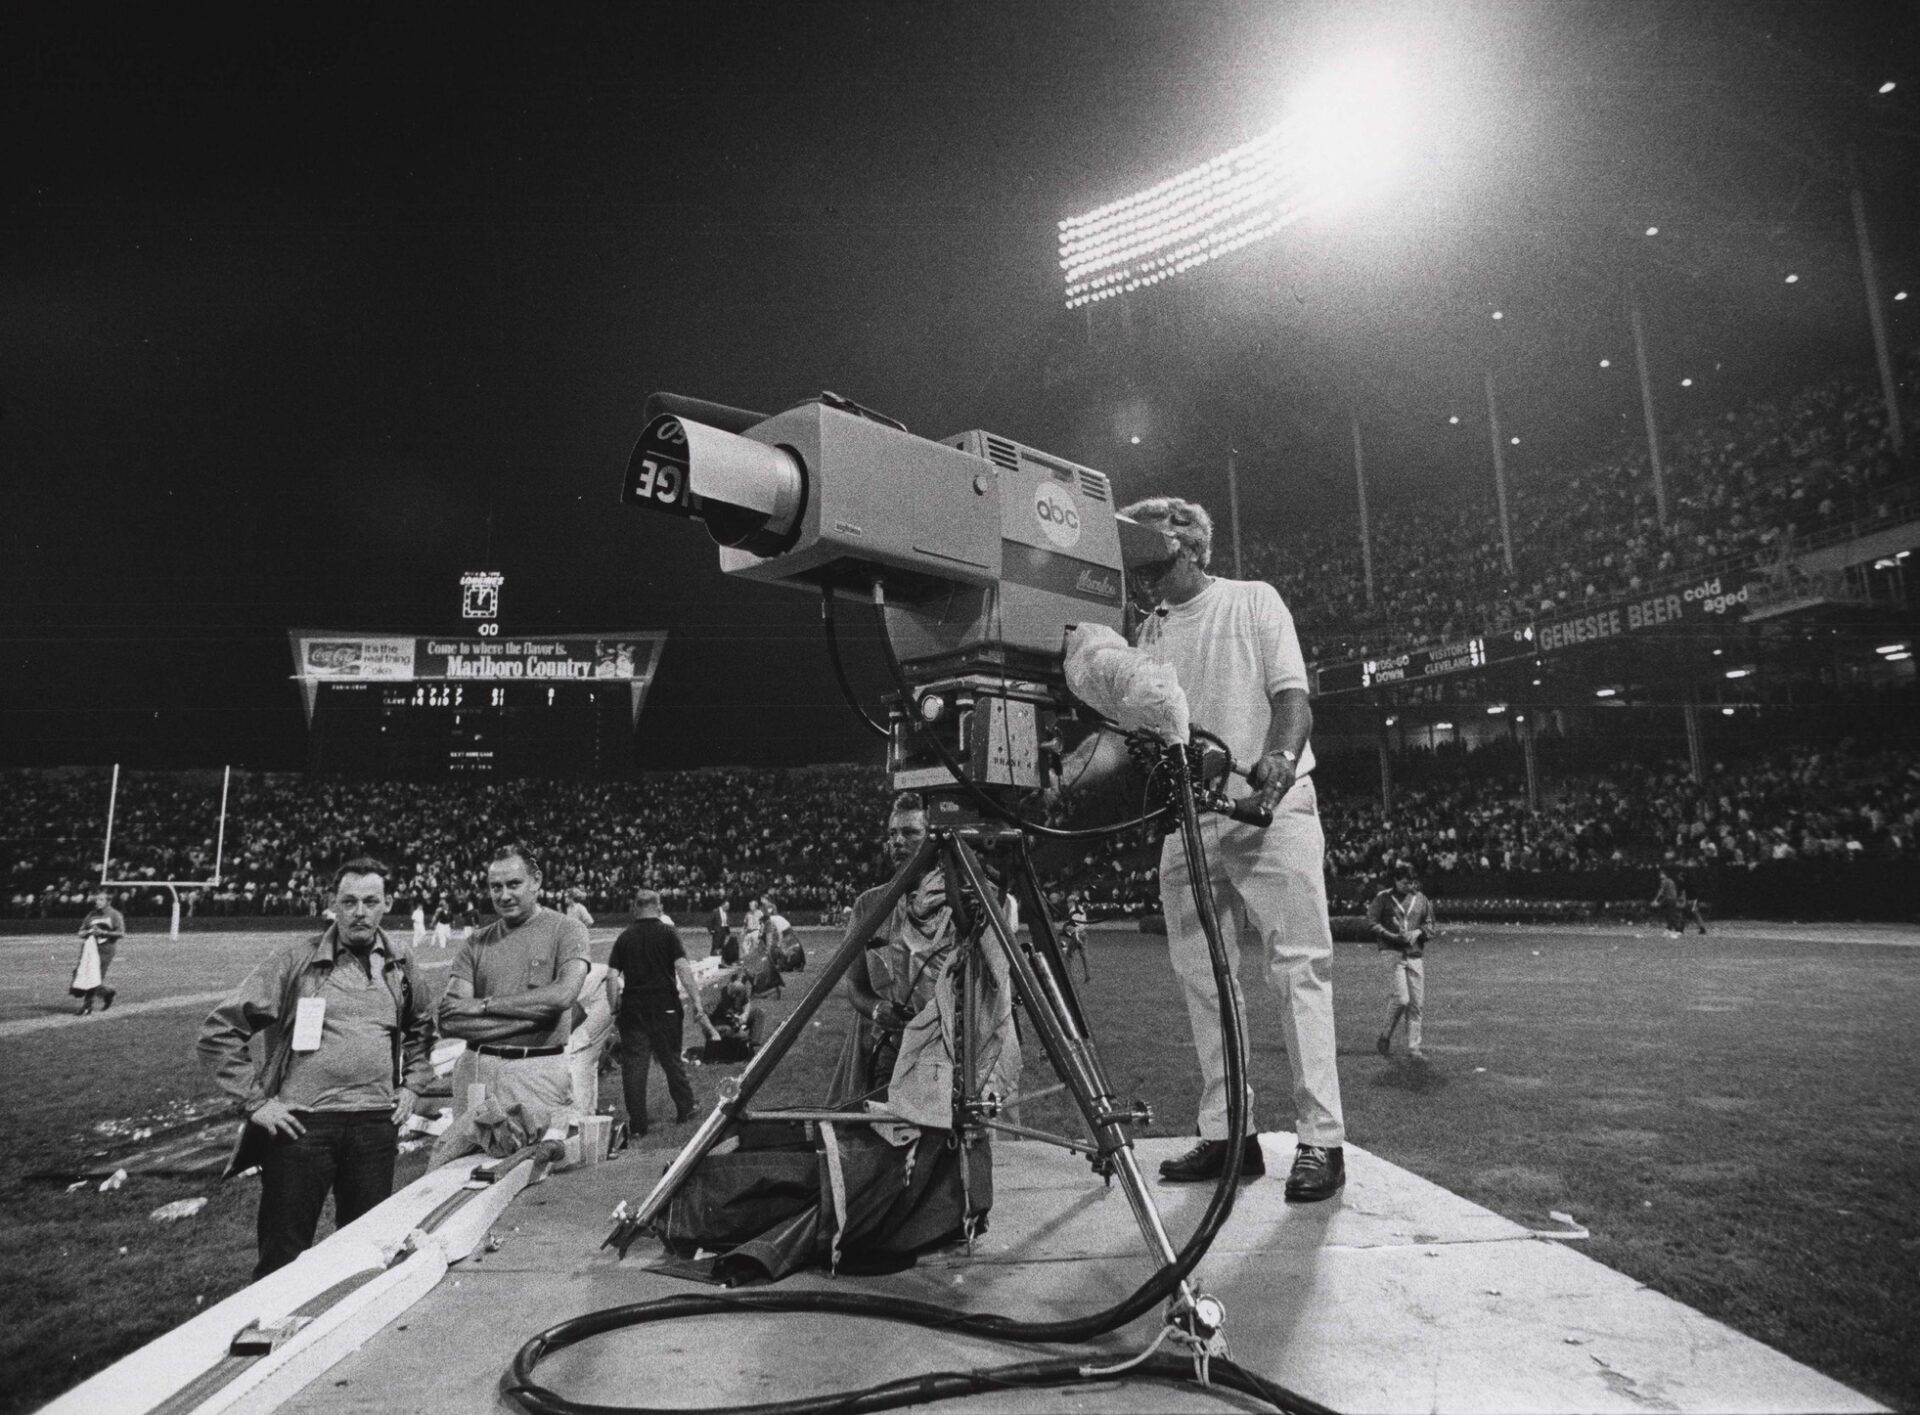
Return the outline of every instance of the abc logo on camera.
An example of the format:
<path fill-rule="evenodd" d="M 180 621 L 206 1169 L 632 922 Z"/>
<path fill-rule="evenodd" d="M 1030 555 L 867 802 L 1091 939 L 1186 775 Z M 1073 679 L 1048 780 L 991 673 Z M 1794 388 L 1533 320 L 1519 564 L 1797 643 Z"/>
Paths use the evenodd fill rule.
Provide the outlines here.
<path fill-rule="evenodd" d="M 1076 546 L 1081 537 L 1081 518 L 1073 496 L 1057 482 L 1043 481 L 1036 489 L 1033 502 L 1034 514 L 1042 530 L 1050 542 L 1064 549 Z"/>

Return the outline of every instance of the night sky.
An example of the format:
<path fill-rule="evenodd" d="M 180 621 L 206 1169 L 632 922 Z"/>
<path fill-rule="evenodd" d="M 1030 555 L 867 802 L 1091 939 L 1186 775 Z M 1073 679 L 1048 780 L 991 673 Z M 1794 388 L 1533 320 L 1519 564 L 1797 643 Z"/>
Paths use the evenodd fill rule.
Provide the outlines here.
<path fill-rule="evenodd" d="M 643 766 L 876 759 L 833 685 L 810 597 L 726 579 L 699 528 L 628 511 L 615 498 L 646 393 L 664 389 L 771 412 L 831 388 L 937 438 L 979 426 L 1110 472 L 1124 497 L 1177 488 L 1220 503 L 1224 447 L 1239 447 L 1251 520 L 1335 528 L 1351 513 L 1346 410 L 1361 408 L 1380 502 L 1410 504 L 1484 479 L 1485 439 L 1444 434 L 1493 366 L 1531 458 L 1577 458 L 1638 427 L 1632 383 L 1594 377 L 1597 356 L 1626 360 L 1623 280 L 1646 291 L 1660 371 L 1699 371 L 1696 407 L 1731 406 L 1760 386 L 1869 360 L 1843 155 L 1858 151 L 1886 292 L 1920 277 L 1916 7 L 1896 4 L 1432 4 L 653 4 L 529 7 L 254 6 L 183 33 L 166 10 L 35 8 L 0 23 L 0 74 L 9 138 L 0 279 L 0 764 L 303 765 L 305 737 L 286 629 L 459 630 L 459 572 L 502 570 L 504 632 L 664 628 L 670 635 L 640 732 Z M 1061 308 L 1054 223 L 1172 175 L 1271 126 L 1290 86 L 1356 46 L 1394 54 L 1425 115 L 1404 184 L 1381 209 L 1283 236 L 1091 315 Z M 882 675 L 856 642 L 857 681 L 876 695 Z M 1914 340 L 1913 302 L 1897 307 L 1896 340 Z"/>

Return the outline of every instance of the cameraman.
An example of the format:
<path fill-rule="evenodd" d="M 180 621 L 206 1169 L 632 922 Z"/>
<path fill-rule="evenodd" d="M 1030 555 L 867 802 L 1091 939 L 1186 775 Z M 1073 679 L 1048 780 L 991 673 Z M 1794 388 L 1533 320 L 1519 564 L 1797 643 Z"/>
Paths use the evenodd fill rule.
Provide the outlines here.
<path fill-rule="evenodd" d="M 1225 740 L 1236 763 L 1249 764 L 1250 795 L 1274 817 L 1265 830 L 1215 815 L 1202 818 L 1202 836 L 1211 878 L 1192 881 L 1177 832 L 1163 841 L 1159 878 L 1170 956 L 1184 996 L 1202 1075 L 1198 1146 L 1161 1166 L 1161 1176 L 1172 1183 L 1217 1180 L 1227 1162 L 1228 1104 L 1217 992 L 1193 894 L 1196 887 L 1212 889 L 1221 909 L 1229 965 L 1237 976 L 1240 941 L 1259 944 L 1268 983 L 1281 994 L 1283 1031 L 1292 1072 L 1298 1146 L 1284 1195 L 1291 1202 L 1324 1201 L 1344 1187 L 1344 1131 L 1336 1060 L 1331 981 L 1332 942 L 1325 894 L 1324 839 L 1313 785 L 1307 674 L 1291 615 L 1275 590 L 1264 582 L 1228 580 L 1208 574 L 1213 524 L 1203 506 L 1179 498 L 1157 497 L 1130 505 L 1122 513 L 1166 536 L 1167 559 L 1130 572 L 1130 582 L 1147 613 L 1136 639 L 1141 651 L 1172 666 L 1189 699 L 1193 722 Z M 1101 733 L 1073 753 L 1062 775 L 1067 788 L 1091 784 L 1119 769 L 1126 757 L 1117 738 Z M 1242 1178 L 1266 1172 L 1257 1136 L 1248 1134 Z"/>

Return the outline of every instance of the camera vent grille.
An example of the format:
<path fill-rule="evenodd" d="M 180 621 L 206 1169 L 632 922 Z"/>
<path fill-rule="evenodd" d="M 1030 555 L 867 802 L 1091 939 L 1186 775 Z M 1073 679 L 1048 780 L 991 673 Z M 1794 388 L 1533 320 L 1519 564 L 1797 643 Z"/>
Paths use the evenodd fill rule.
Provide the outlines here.
<path fill-rule="evenodd" d="M 988 457 L 996 465 L 1006 470 L 1017 471 L 1019 467 L 1019 453 L 1015 445 L 1008 440 L 987 434 L 985 440 Z"/>
<path fill-rule="evenodd" d="M 1109 482 L 1104 475 L 1083 469 L 1078 473 L 1081 490 L 1091 499 L 1110 503 L 1111 497 Z"/>

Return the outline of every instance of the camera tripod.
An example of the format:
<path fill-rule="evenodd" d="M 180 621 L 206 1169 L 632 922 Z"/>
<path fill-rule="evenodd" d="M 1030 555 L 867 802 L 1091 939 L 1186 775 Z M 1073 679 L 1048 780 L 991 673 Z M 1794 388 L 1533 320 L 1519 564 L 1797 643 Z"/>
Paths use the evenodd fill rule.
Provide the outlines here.
<path fill-rule="evenodd" d="M 984 824 L 936 826 L 854 927 L 791 1013 L 766 1041 L 739 1077 L 722 1084 L 721 1099 L 637 1209 L 616 1211 L 616 1226 L 604 1243 L 622 1254 L 662 1211 L 732 1124 L 755 1120 L 891 1123 L 899 1119 L 883 1109 L 749 1111 L 748 1106 L 854 962 L 891 918 L 895 907 L 936 867 L 944 874 L 958 942 L 951 969 L 988 967 L 979 950 L 996 948 L 1006 963 L 1014 993 L 1064 1089 L 1070 1093 L 1091 1135 L 1090 1141 L 1048 1134 L 999 1118 L 1017 1099 L 976 1092 L 973 1072 L 975 1009 L 963 1006 L 955 1046 L 953 1128 L 962 1135 L 995 1130 L 1058 1145 L 1089 1156 L 1095 1173 L 1108 1182 L 1118 1181 L 1158 1271 L 1174 1267 L 1179 1259 L 1141 1172 L 1132 1139 L 1133 1128 L 1152 1119 L 1143 1104 L 1122 1102 L 1114 1095 L 1071 981 L 1022 833 L 1015 827 Z M 1216 1299 L 1195 1292 L 1182 1276 L 1168 1298 L 1167 1321 L 1210 1345 L 1216 1343 L 1225 1313 Z M 993 860 L 1024 896 L 1031 942 L 1022 945 L 1011 927 L 983 855 Z"/>

